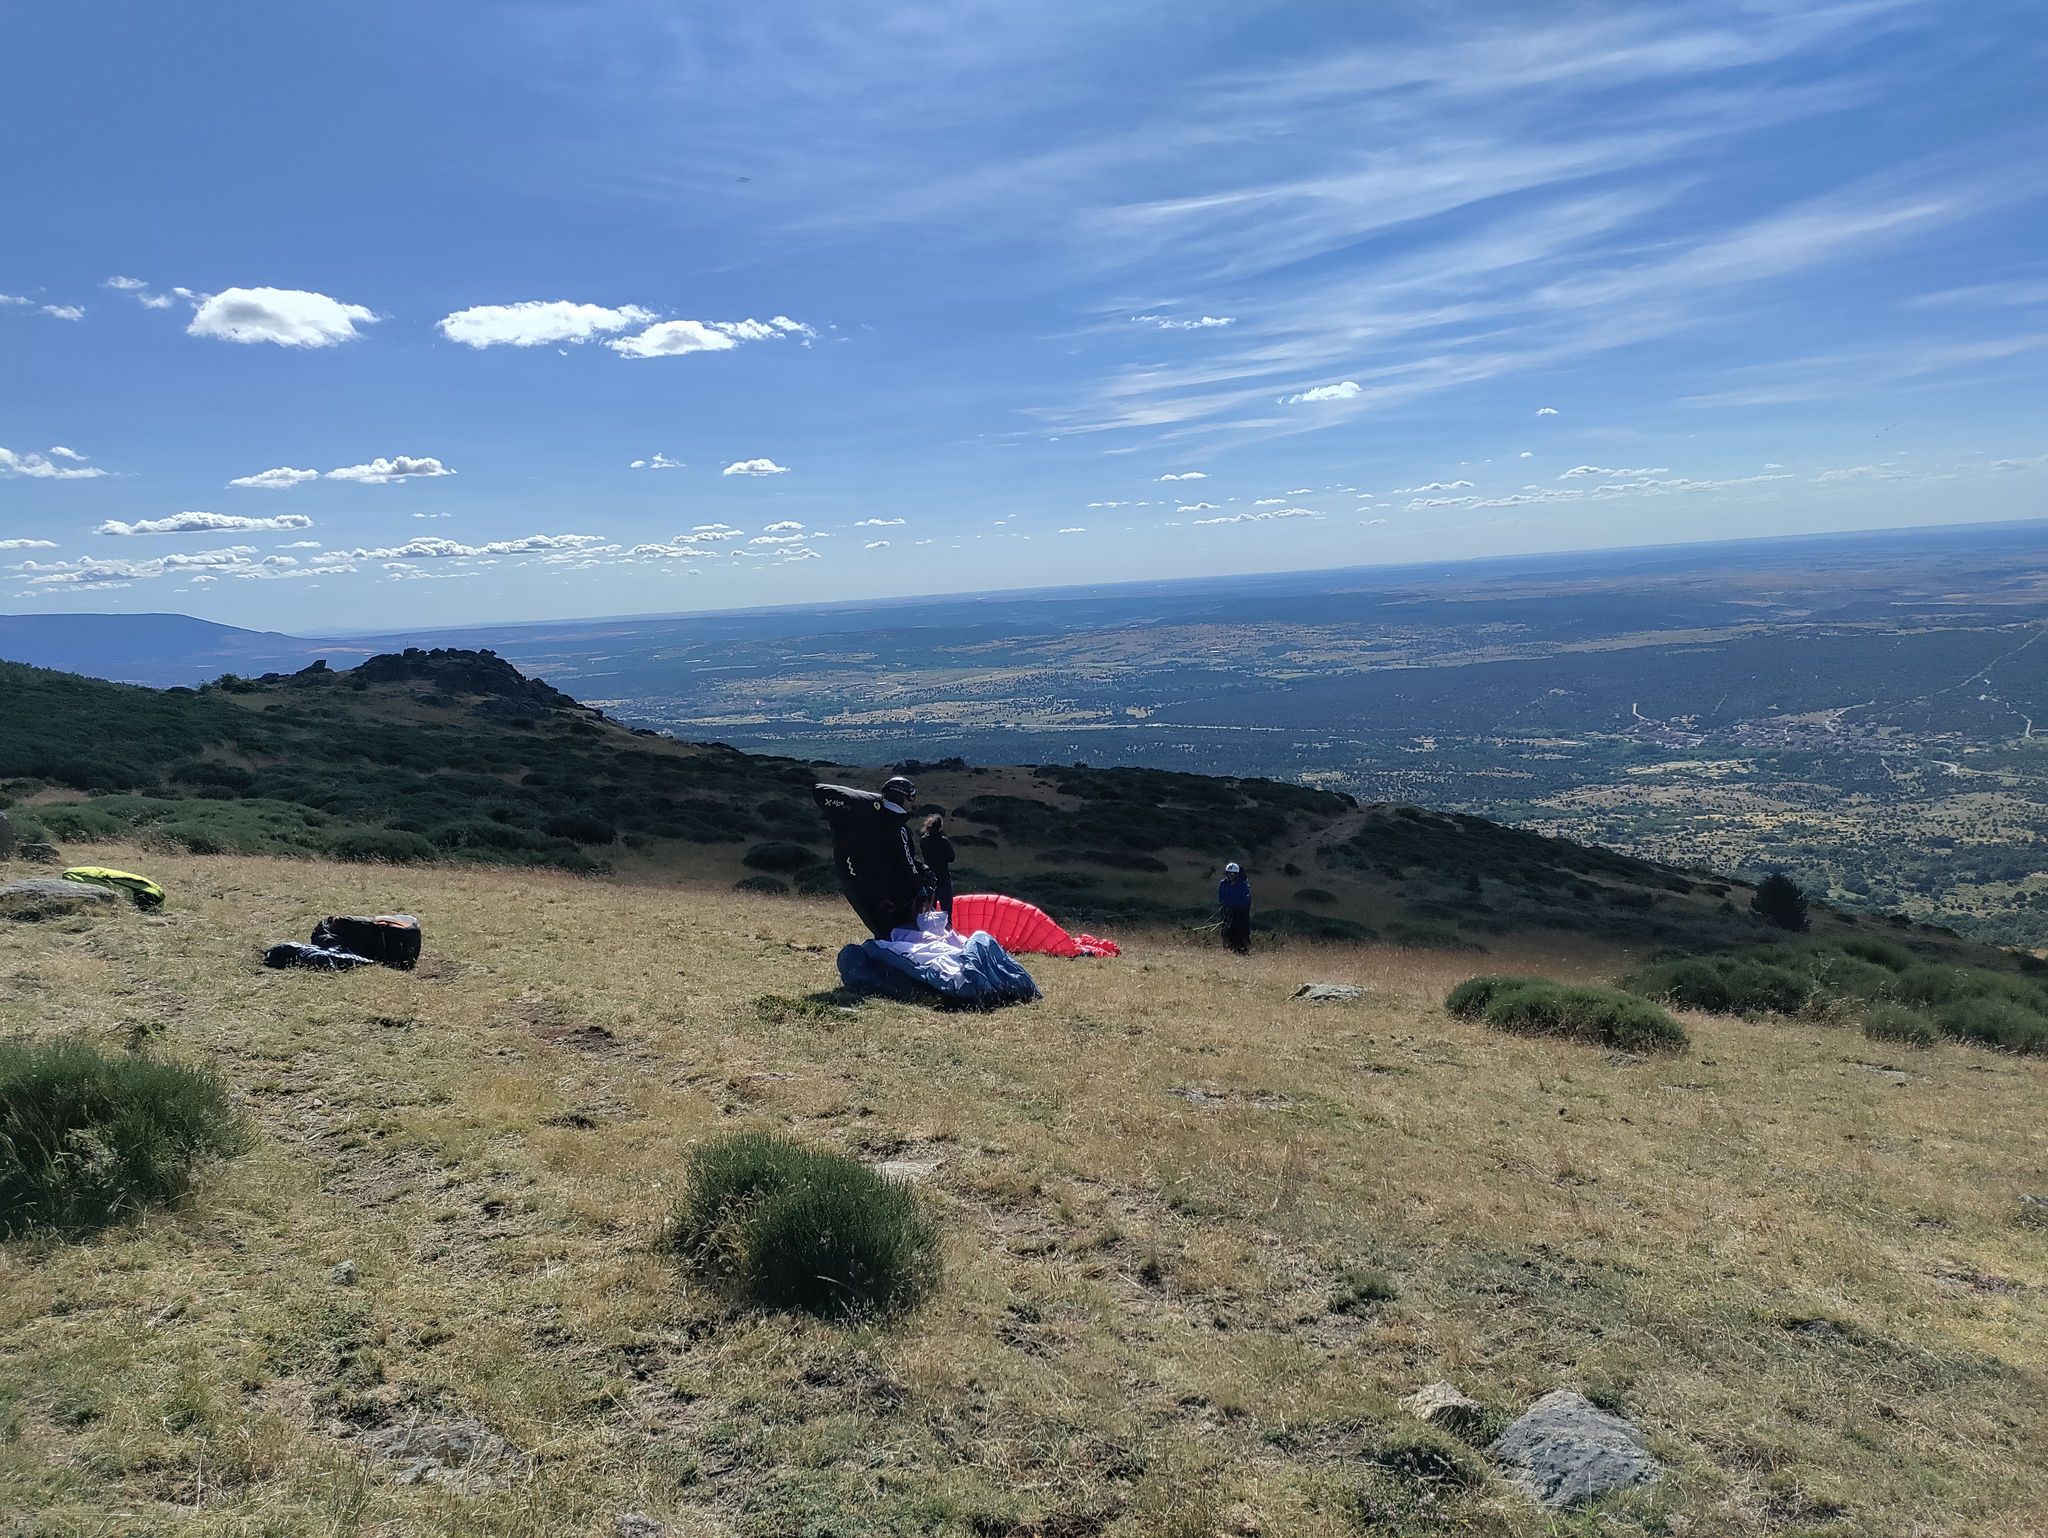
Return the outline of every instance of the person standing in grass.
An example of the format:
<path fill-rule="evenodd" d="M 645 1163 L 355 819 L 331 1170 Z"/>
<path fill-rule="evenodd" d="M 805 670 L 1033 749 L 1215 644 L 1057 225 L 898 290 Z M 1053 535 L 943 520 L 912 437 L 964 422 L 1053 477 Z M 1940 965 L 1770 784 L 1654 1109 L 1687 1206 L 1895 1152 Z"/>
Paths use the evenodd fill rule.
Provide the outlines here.
<path fill-rule="evenodd" d="M 1225 942 L 1232 950 L 1241 954 L 1249 952 L 1252 893 L 1250 883 L 1237 862 L 1227 863 L 1218 891 L 1218 901 L 1222 914 L 1222 932 Z"/>
<path fill-rule="evenodd" d="M 923 823 L 920 844 L 921 855 L 933 878 L 935 903 L 946 915 L 950 927 L 955 894 L 952 868 L 956 858 L 955 846 L 944 832 L 943 815 L 934 812 Z"/>

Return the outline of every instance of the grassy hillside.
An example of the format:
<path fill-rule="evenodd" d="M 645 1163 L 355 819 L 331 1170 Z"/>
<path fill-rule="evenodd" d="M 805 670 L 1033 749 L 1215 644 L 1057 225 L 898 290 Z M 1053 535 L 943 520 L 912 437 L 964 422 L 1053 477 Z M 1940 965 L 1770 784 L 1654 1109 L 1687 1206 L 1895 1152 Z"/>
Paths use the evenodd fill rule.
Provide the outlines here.
<path fill-rule="evenodd" d="M 324 668 L 161 693 L 0 663 L 0 793 L 23 828 L 61 842 L 124 837 L 166 851 L 298 854 L 411 863 L 445 859 L 621 874 L 638 880 L 745 880 L 758 889 L 829 890 L 828 839 L 808 792 L 818 778 L 874 783 L 881 771 L 686 744 L 620 726 L 485 652 L 411 652 L 373 658 L 347 673 Z M 1260 926 L 1303 935 L 1485 950 L 1534 931 L 1575 933 L 1652 949 L 1694 951 L 1751 943 L 1766 934 L 1747 914 L 1749 887 L 1467 817 L 1375 804 L 1283 782 L 1128 769 L 970 767 L 956 760 L 916 767 L 926 806 L 947 809 L 962 858 L 960 890 L 995 886 L 1075 922 L 1200 924 L 1210 917 L 1218 867 L 1236 858 L 1254 874 Z M 1943 936 L 1915 931 L 1914 943 L 1941 948 Z M 1851 921 L 1821 914 L 1822 928 L 1849 929 Z"/>
<path fill-rule="evenodd" d="M 21 1533 L 616 1535 L 1358 1535 L 2029 1535 L 2048 1526 L 2048 1230 L 2022 1221 L 2042 1180 L 2048 1063 L 1957 1044 L 1887 1049 L 1842 1024 L 1684 1016 L 1691 1053 L 1647 1058 L 1497 1033 L 1443 1011 L 1445 991 L 1478 970 L 1604 981 L 1620 949 L 1497 937 L 1490 958 L 1384 944 L 1276 944 L 1245 960 L 1139 927 L 1122 962 L 1039 963 L 1044 1002 L 980 1018 L 833 997 L 832 951 L 849 929 L 840 903 L 592 879 L 554 870 L 207 857 L 108 845 L 78 854 L 150 868 L 172 892 L 164 910 L 0 925 L 0 1033 L 73 1033 L 221 1070 L 257 1130 L 254 1151 L 215 1170 L 188 1202 L 83 1242 L 0 1244 L 0 1528 Z M 932 1299 L 892 1324 L 848 1327 L 735 1308 L 656 1243 L 691 1146 L 733 1128 L 771 1128 L 866 1159 L 920 1161 L 945 1265 Z M 1416 1427 L 1397 1399 L 1440 1378 L 1478 1399 L 1491 1429 L 1553 1387 L 1573 1386 L 1638 1421 L 1671 1474 L 1575 1519 L 1539 1515 L 1466 1445 Z M 257 949 L 326 913 L 404 906 L 424 917 L 428 956 L 416 973 L 264 974 Z M 1293 1003 L 1297 984 L 1324 977 L 1369 985 L 1360 1005 Z"/>

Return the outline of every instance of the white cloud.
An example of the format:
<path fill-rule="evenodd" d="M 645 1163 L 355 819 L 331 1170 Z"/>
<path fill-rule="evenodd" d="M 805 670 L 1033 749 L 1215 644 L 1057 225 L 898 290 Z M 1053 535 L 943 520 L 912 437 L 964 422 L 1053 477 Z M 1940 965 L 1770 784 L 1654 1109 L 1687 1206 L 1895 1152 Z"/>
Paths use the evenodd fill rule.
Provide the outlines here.
<path fill-rule="evenodd" d="M 1159 329 L 1174 330 L 1186 330 L 1207 329 L 1226 327 L 1234 323 L 1234 317 L 1220 317 L 1204 315 L 1198 318 L 1184 319 L 1171 318 L 1156 314 L 1144 314 L 1131 317 L 1131 322 L 1139 324 L 1151 324 Z"/>
<path fill-rule="evenodd" d="M 108 472 L 102 469 L 79 464 L 61 465 L 54 463 L 52 457 L 76 461 L 84 458 L 69 449 L 53 448 L 48 454 L 20 453 L 0 447 L 0 476 L 16 476 L 39 479 L 85 479 L 105 476 Z"/>
<path fill-rule="evenodd" d="M 130 523 L 109 519 L 98 526 L 95 533 L 112 536 L 140 536 L 203 532 L 241 532 L 294 530 L 312 527 L 312 520 L 303 514 L 285 514 L 268 517 L 254 517 L 199 511 L 186 511 L 161 518 Z"/>
<path fill-rule="evenodd" d="M 804 560 L 821 559 L 821 552 L 811 546 L 783 549 L 775 552 L 778 558 L 785 563 Z"/>
<path fill-rule="evenodd" d="M 31 305 L 33 301 L 29 297 L 9 294 L 0 293 L 0 305 L 25 306 Z"/>
<path fill-rule="evenodd" d="M 1577 465 L 1559 475 L 1558 480 L 1579 479 L 1593 477 L 1612 479 L 1617 478 L 1640 479 L 1670 474 L 1668 468 L 1606 468 L 1589 465 Z M 1422 490 L 1449 488 L 1418 488 Z"/>
<path fill-rule="evenodd" d="M 308 539 L 289 542 L 277 548 L 284 550 L 317 549 L 321 548 L 320 542 Z"/>
<path fill-rule="evenodd" d="M 882 518 L 876 517 L 856 521 L 851 527 L 858 528 L 874 528 L 902 526 L 906 520 L 900 517 L 890 518 Z"/>
<path fill-rule="evenodd" d="M 254 474 L 233 479 L 227 484 L 231 487 L 263 489 L 286 489 L 310 480 L 319 478 L 320 472 L 314 469 L 300 469 L 289 467 L 277 467 Z"/>
<path fill-rule="evenodd" d="M 53 445 L 47 452 L 53 458 L 60 458 L 75 462 L 84 462 L 87 457 L 66 446 L 60 445 Z"/>
<path fill-rule="evenodd" d="M 1433 482 L 1413 488 L 1397 488 L 1390 491 L 1389 495 L 1395 496 L 1437 493 L 1456 490 L 1471 489 L 1474 483 L 1462 479 L 1449 483 Z"/>
<path fill-rule="evenodd" d="M 417 537 L 396 547 L 357 549 L 351 553 L 357 560 L 406 561 L 425 559 L 466 559 L 480 557 L 522 555 L 581 550 L 603 543 L 601 536 L 566 534 L 562 535 L 534 535 L 473 545 L 441 538 Z"/>
<path fill-rule="evenodd" d="M 1274 506 L 1284 504 L 1288 498 L 1280 497 L 1265 498 L 1255 499 L 1253 506 Z"/>
<path fill-rule="evenodd" d="M 1085 534 L 1087 531 L 1085 527 L 1073 526 L 1061 528 L 1057 530 L 1057 534 L 1064 535 Z"/>
<path fill-rule="evenodd" d="M 788 473 L 789 467 L 782 466 L 768 458 L 756 458 L 730 463 L 721 471 L 721 475 L 764 476 Z"/>
<path fill-rule="evenodd" d="M 772 523 L 764 528 L 763 532 L 773 534 L 803 531 L 805 525 L 797 521 L 786 520 Z"/>
<path fill-rule="evenodd" d="M 499 345 L 525 347 L 552 344 L 580 344 L 602 334 L 615 333 L 656 320 L 654 312 L 632 305 L 612 308 L 591 304 L 557 300 L 471 307 L 445 315 L 436 327 L 448 339 L 479 350 Z"/>
<path fill-rule="evenodd" d="M 173 298 L 167 294 L 151 294 L 145 293 L 136 295 L 139 302 L 146 308 L 154 310 L 169 309 L 174 303 Z"/>
<path fill-rule="evenodd" d="M 1206 472 L 1196 471 L 1173 473 L 1162 474 L 1158 479 L 1163 482 L 1203 480 L 1208 478 Z"/>
<path fill-rule="evenodd" d="M 660 470 L 685 467 L 684 462 L 672 458 L 663 453 L 658 452 L 650 458 L 633 460 L 628 468 L 639 470 Z"/>
<path fill-rule="evenodd" d="M 1219 505 L 1204 501 L 1200 501 L 1192 503 L 1181 503 L 1177 505 L 1175 510 L 1182 513 L 1193 511 L 1203 511 L 1215 509 Z"/>
<path fill-rule="evenodd" d="M 1324 515 L 1317 511 L 1296 507 L 1286 507 L 1255 512 L 1239 513 L 1210 518 L 1194 520 L 1194 526 L 1199 527 L 1288 519 L 1321 519 Z"/>
<path fill-rule="evenodd" d="M 56 548 L 55 542 L 46 539 L 32 538 L 0 538 L 0 551 L 13 551 L 31 549 L 49 549 Z"/>
<path fill-rule="evenodd" d="M 40 307 L 40 313 L 65 321 L 78 321 L 83 319 L 85 312 L 82 306 L 46 304 Z"/>
<path fill-rule="evenodd" d="M 1546 406 L 1538 409 L 1535 414 L 1539 417 L 1551 416 L 1555 416 L 1560 414 L 1556 408 Z"/>
<path fill-rule="evenodd" d="M 800 533 L 789 534 L 764 534 L 749 541 L 752 545 L 763 546 L 786 545 L 802 543 L 807 539 L 807 535 Z"/>
<path fill-rule="evenodd" d="M 891 542 L 887 540 L 876 540 L 867 542 L 863 548 L 871 550 L 889 548 Z"/>
<path fill-rule="evenodd" d="M 799 337 L 807 347 L 816 334 L 812 327 L 779 314 L 767 322 L 750 319 L 734 322 L 706 322 L 684 319 L 659 322 L 632 336 L 612 339 L 605 344 L 622 355 L 634 358 L 652 358 L 731 350 L 742 343 L 771 340 L 789 336 Z"/>
<path fill-rule="evenodd" d="M 101 286 L 112 290 L 129 291 L 144 289 L 148 286 L 146 280 L 122 276 L 112 276 L 105 280 Z"/>
<path fill-rule="evenodd" d="M 378 457 L 367 463 L 334 469 L 326 472 L 326 478 L 366 484 L 383 484 L 414 478 L 430 478 L 457 474 L 436 458 L 399 455 L 391 458 Z"/>
<path fill-rule="evenodd" d="M 266 342 L 289 347 L 326 347 L 358 338 L 357 323 L 373 323 L 380 317 L 365 307 L 344 303 L 317 292 L 262 287 L 248 288 L 235 287 L 204 298 L 186 329 L 189 335 L 243 343 Z"/>
<path fill-rule="evenodd" d="M 1532 451 L 1522 451 L 1519 456 L 1523 460 L 1534 458 Z"/>
<path fill-rule="evenodd" d="M 238 546 L 210 551 L 172 554 L 141 561 L 83 558 L 73 561 L 45 563 L 30 561 L 17 564 L 13 569 L 25 574 L 28 588 L 42 590 L 119 588 L 168 575 L 210 570 L 236 573 L 257 568 L 250 559 L 256 552 L 252 546 Z"/>
<path fill-rule="evenodd" d="M 1306 391 L 1285 397 L 1281 403 L 1288 405 L 1347 399 L 1354 397 L 1361 393 L 1361 387 L 1354 381 L 1346 380 L 1335 384 L 1316 387 Z"/>

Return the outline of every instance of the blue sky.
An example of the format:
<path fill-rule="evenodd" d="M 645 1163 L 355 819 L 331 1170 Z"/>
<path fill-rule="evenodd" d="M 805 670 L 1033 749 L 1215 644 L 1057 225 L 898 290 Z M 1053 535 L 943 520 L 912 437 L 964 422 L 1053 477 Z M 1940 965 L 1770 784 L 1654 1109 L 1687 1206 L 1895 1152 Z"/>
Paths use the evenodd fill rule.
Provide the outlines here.
<path fill-rule="evenodd" d="M 444 3 L 253 7 L 29 6 L 13 12 L 0 123 L 9 238 L 0 247 L 0 607 L 164 611 L 299 631 L 695 609 L 2042 515 L 2048 486 L 2048 22 L 2036 4 L 1923 0 L 1721 0 L 1708 4 L 1335 4 Z"/>

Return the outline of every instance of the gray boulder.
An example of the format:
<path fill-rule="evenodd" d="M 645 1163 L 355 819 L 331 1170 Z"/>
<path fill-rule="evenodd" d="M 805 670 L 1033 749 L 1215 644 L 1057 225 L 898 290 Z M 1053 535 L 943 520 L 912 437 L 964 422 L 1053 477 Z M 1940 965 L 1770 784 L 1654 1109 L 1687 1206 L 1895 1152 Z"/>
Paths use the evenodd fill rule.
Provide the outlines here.
<path fill-rule="evenodd" d="M 22 842 L 16 848 L 15 857 L 23 862 L 51 866 L 62 864 L 62 855 L 56 846 L 42 842 Z"/>
<path fill-rule="evenodd" d="M 18 840 L 15 829 L 4 813 L 0 813 L 0 861 L 14 858 Z"/>
<path fill-rule="evenodd" d="M 1326 983 L 1304 983 L 1292 997 L 1296 1000 L 1317 1003 L 1354 1003 L 1366 997 L 1367 989 L 1359 985 L 1347 983 Z"/>
<path fill-rule="evenodd" d="M 2048 1194 L 2025 1193 L 2020 1198 L 2020 1221 L 2028 1225 L 2048 1227 Z"/>
<path fill-rule="evenodd" d="M 31 922 L 60 917 L 89 909 L 99 908 L 115 901 L 117 894 L 111 889 L 53 878 L 29 878 L 0 885 L 0 918 Z"/>
<path fill-rule="evenodd" d="M 1503 1467 L 1509 1479 L 1546 1508 L 1563 1509 L 1592 1501 L 1612 1491 L 1656 1478 L 1662 1471 L 1633 1426 L 1623 1418 L 1600 1410 L 1577 1391 L 1559 1390 L 1546 1395 L 1510 1425 L 1488 1451 Z"/>

